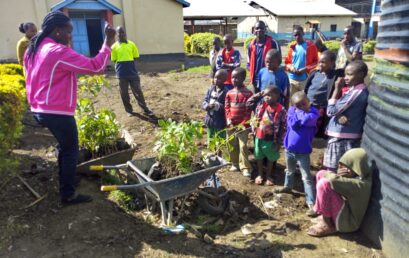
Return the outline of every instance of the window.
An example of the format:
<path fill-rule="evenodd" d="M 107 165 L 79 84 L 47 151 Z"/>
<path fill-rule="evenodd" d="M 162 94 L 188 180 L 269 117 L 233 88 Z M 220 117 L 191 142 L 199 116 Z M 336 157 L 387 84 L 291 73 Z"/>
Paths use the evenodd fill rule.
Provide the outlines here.
<path fill-rule="evenodd" d="M 330 31 L 332 32 L 336 32 L 337 30 L 337 25 L 335 24 L 331 24 L 330 27 Z"/>

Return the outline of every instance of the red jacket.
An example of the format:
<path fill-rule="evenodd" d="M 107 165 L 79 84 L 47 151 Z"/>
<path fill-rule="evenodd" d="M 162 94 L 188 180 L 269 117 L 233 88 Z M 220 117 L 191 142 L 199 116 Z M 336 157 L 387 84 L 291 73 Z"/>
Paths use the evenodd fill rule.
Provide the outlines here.
<path fill-rule="evenodd" d="M 309 41 L 307 39 L 306 44 L 307 42 L 306 56 L 306 60 L 307 74 L 308 74 L 313 70 L 314 70 L 318 63 L 318 51 L 314 43 L 315 42 Z M 292 62 L 293 52 L 297 43 L 295 41 L 294 43 L 290 45 L 287 57 L 285 59 L 285 65 L 292 64 Z"/>
<path fill-rule="evenodd" d="M 248 48 L 248 66 L 250 77 L 250 82 L 253 83 L 254 79 L 255 75 L 256 77 L 257 75 L 255 71 L 256 65 L 256 39 L 253 39 L 250 44 Z M 265 57 L 267 53 L 270 49 L 276 49 L 281 52 L 278 42 L 274 40 L 271 36 L 266 35 L 266 40 L 263 51 L 263 60 L 265 60 Z"/>

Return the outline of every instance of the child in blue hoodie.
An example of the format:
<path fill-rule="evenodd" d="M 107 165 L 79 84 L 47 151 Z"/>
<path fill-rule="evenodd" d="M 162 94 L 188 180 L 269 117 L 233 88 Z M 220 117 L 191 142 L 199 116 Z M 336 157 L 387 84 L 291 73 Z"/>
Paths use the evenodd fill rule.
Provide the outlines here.
<path fill-rule="evenodd" d="M 287 116 L 287 131 L 284 140 L 285 154 L 287 169 L 286 168 L 285 184 L 283 188 L 278 191 L 283 192 L 290 192 L 293 187 L 294 175 L 296 168 L 297 162 L 299 163 L 306 196 L 306 202 L 309 208 L 307 215 L 312 216 L 316 215 L 313 208 L 315 201 L 315 184 L 310 172 L 310 154 L 312 151 L 312 143 L 316 130 L 316 123 L 319 116 L 318 110 L 310 105 L 310 102 L 307 96 L 303 91 L 295 92 L 291 99 L 294 106 L 290 107 Z"/>

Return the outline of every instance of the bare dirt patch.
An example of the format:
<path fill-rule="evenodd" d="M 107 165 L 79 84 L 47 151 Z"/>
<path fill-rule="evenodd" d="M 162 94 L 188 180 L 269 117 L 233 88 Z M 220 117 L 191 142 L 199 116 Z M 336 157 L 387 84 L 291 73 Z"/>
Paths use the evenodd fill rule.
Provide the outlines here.
<path fill-rule="evenodd" d="M 0 191 L 0 257 L 7 257 L 331 257 L 383 257 L 360 233 L 344 234 L 319 239 L 306 236 L 305 231 L 310 225 L 310 219 L 305 215 L 304 199 L 300 177 L 296 178 L 296 195 L 272 194 L 273 187 L 258 186 L 251 182 L 240 174 L 223 170 L 218 173 L 224 187 L 230 191 L 231 203 L 225 214 L 218 217 L 208 216 L 193 208 L 191 214 L 182 221 L 199 228 L 180 235 L 166 235 L 152 223 L 158 219 L 158 215 L 150 215 L 143 211 L 124 212 L 114 203 L 108 200 L 106 194 L 99 191 L 101 178 L 95 177 L 83 177 L 79 185 L 79 191 L 94 196 L 94 202 L 64 208 L 59 205 L 57 167 L 54 152 L 55 141 L 46 129 L 26 126 L 22 140 L 14 152 L 21 160 L 20 175 L 41 195 L 47 195 L 45 199 L 30 208 L 23 208 L 36 200 L 17 178 L 13 178 Z M 149 74 L 141 76 L 142 87 L 148 104 L 159 118 L 171 118 L 175 120 L 202 120 L 205 114 L 200 108 L 204 94 L 210 83 L 206 73 L 191 74 L 185 73 Z M 114 91 L 99 96 L 97 105 L 111 108 L 116 114 L 119 121 L 132 135 L 139 146 L 134 158 L 148 157 L 153 155 L 154 134 L 157 129 L 156 123 L 145 117 L 134 101 L 132 104 L 137 115 L 131 118 L 126 115 L 119 96 L 118 82 L 110 75 Z M 284 162 L 282 154 L 273 177 L 277 186 L 283 184 Z M 323 148 L 323 142 L 316 141 L 312 160 L 317 160 Z M 32 164 L 35 164 L 42 169 L 29 174 Z M 274 207 L 268 210 L 262 206 L 267 202 L 272 202 Z"/>

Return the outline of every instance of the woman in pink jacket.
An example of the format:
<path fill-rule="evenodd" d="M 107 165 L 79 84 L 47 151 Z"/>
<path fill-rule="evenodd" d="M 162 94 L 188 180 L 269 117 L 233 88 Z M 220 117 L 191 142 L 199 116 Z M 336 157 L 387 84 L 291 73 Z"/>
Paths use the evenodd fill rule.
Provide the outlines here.
<path fill-rule="evenodd" d="M 111 47 L 115 40 L 115 30 L 109 25 L 105 26 L 106 39 L 98 55 L 93 58 L 88 58 L 77 53 L 68 46 L 71 41 L 73 28 L 70 18 L 61 12 L 49 12 L 44 19 L 40 33 L 32 38 L 24 59 L 24 63 L 26 70 L 26 81 L 27 97 L 35 119 L 42 125 L 49 129 L 58 142 L 59 187 L 62 204 L 75 204 L 93 200 L 90 196 L 75 193 L 75 179 L 78 154 L 78 132 L 74 116 L 76 104 L 77 87 L 76 78 L 76 73 L 87 74 L 102 73 L 110 59 Z"/>

